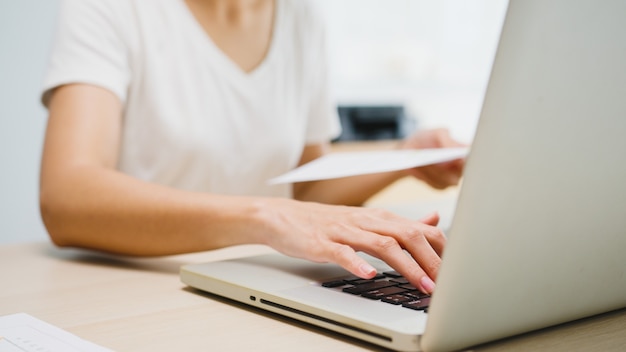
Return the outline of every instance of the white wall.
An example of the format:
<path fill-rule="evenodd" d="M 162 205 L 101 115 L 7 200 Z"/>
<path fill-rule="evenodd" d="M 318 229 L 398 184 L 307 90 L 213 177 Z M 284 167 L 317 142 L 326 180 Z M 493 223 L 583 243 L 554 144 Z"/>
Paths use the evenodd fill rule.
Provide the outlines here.
<path fill-rule="evenodd" d="M 328 17 L 331 46 L 331 57 L 337 96 L 340 102 L 376 103 L 393 101 L 405 104 L 422 127 L 446 126 L 460 139 L 470 140 L 477 119 L 506 0 L 317 0 Z M 39 216 L 37 199 L 39 164 L 46 118 L 46 114 L 39 102 L 39 91 L 55 23 L 58 0 L 0 0 L 0 243 L 7 243 L 47 239 Z"/>
<path fill-rule="evenodd" d="M 0 0 L 0 171 L 0 243 L 10 243 L 46 239 L 46 234 L 39 216 L 37 198 L 39 163 L 46 118 L 45 112 L 39 103 L 39 88 L 46 62 L 58 4 L 58 0 Z"/>
<path fill-rule="evenodd" d="M 481 105 L 507 2 L 502 0 L 317 0 L 327 17 L 330 35 L 331 55 L 336 91 L 339 102 L 369 104 L 390 102 L 403 104 L 421 127 L 448 127 L 458 139 L 469 142 L 473 136 Z"/>

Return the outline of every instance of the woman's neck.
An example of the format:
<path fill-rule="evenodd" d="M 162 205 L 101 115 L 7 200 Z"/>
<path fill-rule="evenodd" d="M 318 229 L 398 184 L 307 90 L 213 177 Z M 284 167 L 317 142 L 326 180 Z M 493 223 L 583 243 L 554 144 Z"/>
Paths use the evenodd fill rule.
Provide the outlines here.
<path fill-rule="evenodd" d="M 263 61 L 269 50 L 271 44 L 273 29 L 275 0 L 184 0 L 198 22 L 219 49 L 245 72 L 251 72 Z"/>
<path fill-rule="evenodd" d="M 246 25 L 248 22 L 256 20 L 257 17 L 268 10 L 268 8 L 273 8 L 273 0 L 187 0 L 187 4 L 193 4 L 195 8 L 203 10 L 207 16 L 216 21 L 226 23 L 233 25 Z"/>

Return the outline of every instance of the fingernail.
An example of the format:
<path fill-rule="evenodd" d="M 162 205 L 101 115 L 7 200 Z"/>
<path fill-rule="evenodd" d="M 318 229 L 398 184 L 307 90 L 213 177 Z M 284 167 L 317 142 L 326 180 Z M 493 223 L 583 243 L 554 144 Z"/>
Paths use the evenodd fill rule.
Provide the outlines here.
<path fill-rule="evenodd" d="M 359 269 L 365 276 L 370 276 L 374 274 L 375 274 L 376 270 L 375 268 L 368 264 L 362 264 Z"/>
<path fill-rule="evenodd" d="M 420 280 L 420 282 L 423 288 L 426 292 L 427 293 L 433 293 L 433 292 L 435 288 L 435 283 L 427 276 L 423 276 Z"/>

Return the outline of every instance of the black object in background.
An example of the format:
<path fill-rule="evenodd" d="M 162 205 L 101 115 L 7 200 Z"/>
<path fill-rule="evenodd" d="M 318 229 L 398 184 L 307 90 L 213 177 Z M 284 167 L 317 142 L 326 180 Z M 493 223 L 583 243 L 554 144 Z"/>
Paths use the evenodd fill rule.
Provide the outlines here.
<path fill-rule="evenodd" d="M 411 122 L 406 116 L 404 107 L 400 105 L 365 106 L 347 105 L 338 107 L 338 111 L 342 127 L 342 134 L 333 141 L 384 140 L 404 138 L 413 127 Z"/>

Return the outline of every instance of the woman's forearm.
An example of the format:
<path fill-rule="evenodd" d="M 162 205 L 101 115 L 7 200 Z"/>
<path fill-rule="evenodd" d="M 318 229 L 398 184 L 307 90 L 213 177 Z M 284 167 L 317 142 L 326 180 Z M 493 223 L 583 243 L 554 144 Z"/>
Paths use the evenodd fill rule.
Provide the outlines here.
<path fill-rule="evenodd" d="M 40 184 L 40 201 L 42 218 L 52 240 L 60 246 L 72 246 L 130 255 L 164 255 L 204 250 L 242 243 L 259 243 L 259 231 L 247 231 L 252 227 L 261 227 L 259 217 L 264 208 L 260 199 L 235 197 L 221 197 L 215 195 L 189 192 L 142 181 L 116 170 L 122 129 L 122 104 L 114 94 L 100 87 L 82 84 L 72 84 L 57 88 L 51 95 L 49 106 L 50 113 L 42 158 Z"/>
<path fill-rule="evenodd" d="M 57 245 L 86 248 L 127 255 L 146 256 L 166 255 L 206 250 L 244 243 L 262 243 L 259 228 L 263 227 L 260 215 L 263 202 L 252 197 L 228 197 L 183 191 L 141 181 L 116 171 L 90 166 L 79 166 L 61 171 L 50 172 L 42 177 L 40 200 L 42 217 L 51 238 Z"/>
<path fill-rule="evenodd" d="M 383 189 L 406 175 L 404 171 L 391 172 L 363 175 L 334 179 L 321 181 L 311 182 L 307 184 L 301 184 L 299 188 L 295 188 L 294 197 L 299 200 L 312 201 L 329 204 L 337 204 L 358 206 L 363 204 L 374 195 Z"/>

